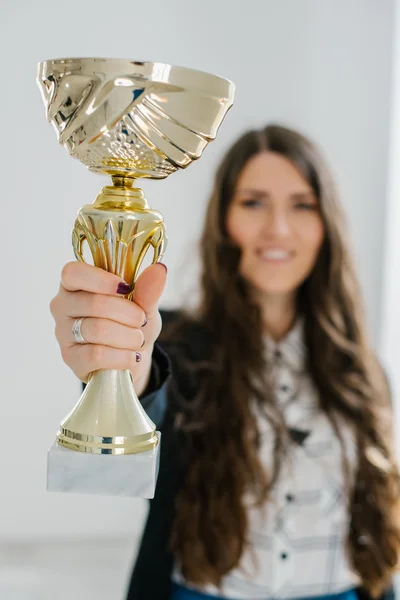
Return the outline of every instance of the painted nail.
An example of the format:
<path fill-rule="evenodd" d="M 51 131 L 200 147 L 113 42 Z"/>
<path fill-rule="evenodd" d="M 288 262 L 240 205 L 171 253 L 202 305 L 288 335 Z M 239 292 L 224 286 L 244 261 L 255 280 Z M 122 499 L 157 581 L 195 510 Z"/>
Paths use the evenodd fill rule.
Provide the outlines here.
<path fill-rule="evenodd" d="M 141 347 L 142 349 L 144 347 L 145 343 L 145 339 L 144 339 L 142 344 Z"/>
<path fill-rule="evenodd" d="M 118 284 L 117 291 L 118 294 L 125 295 L 129 294 L 132 290 L 131 286 L 128 284 L 124 282 L 122 282 Z"/>
<path fill-rule="evenodd" d="M 141 353 L 137 352 L 136 353 L 136 362 L 140 362 L 142 358 L 142 357 Z"/>
<path fill-rule="evenodd" d="M 145 315 L 145 319 L 141 327 L 143 327 L 147 324 L 148 320 L 146 316 Z"/>

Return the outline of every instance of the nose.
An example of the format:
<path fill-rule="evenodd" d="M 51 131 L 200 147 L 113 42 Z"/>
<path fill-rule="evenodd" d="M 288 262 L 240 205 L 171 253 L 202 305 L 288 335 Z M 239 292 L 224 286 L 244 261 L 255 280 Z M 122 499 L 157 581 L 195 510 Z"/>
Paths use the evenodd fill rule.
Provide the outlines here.
<path fill-rule="evenodd" d="M 285 237 L 290 235 L 290 224 L 287 212 L 281 208 L 274 207 L 270 207 L 270 210 L 267 211 L 264 222 L 264 233 L 269 236 L 278 237 Z"/>

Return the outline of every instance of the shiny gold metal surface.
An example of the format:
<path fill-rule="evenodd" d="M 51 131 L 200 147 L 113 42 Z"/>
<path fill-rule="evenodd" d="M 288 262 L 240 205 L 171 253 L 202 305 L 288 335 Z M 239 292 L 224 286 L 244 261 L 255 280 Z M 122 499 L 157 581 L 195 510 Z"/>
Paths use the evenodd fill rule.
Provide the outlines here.
<path fill-rule="evenodd" d="M 95 265 L 118 275 L 133 286 L 143 260 L 149 250 L 153 252 L 152 262 L 160 260 L 165 250 L 167 240 L 162 215 L 151 209 L 141 190 L 135 186 L 135 178 L 162 179 L 179 169 L 186 167 L 201 156 L 207 144 L 216 137 L 218 129 L 234 100 L 234 85 L 226 79 L 200 71 L 158 63 L 96 58 L 47 60 L 39 64 L 37 80 L 46 109 L 47 118 L 57 132 L 58 140 L 72 156 L 77 158 L 92 171 L 111 175 L 113 185 L 104 187 L 93 204 L 83 206 L 79 211 L 72 234 L 72 241 L 76 259 L 84 261 L 84 244 L 88 245 Z M 99 371 L 92 374 L 86 388 L 77 404 L 61 424 L 57 437 L 58 443 L 70 449 L 86 452 L 114 454 L 138 453 L 154 448 L 159 440 L 154 424 L 147 416 L 136 396 L 129 371 Z"/>
<path fill-rule="evenodd" d="M 130 177 L 164 178 L 179 168 L 187 167 L 193 160 L 199 158 L 208 142 L 214 139 L 226 112 L 233 104 L 234 86 L 230 81 L 214 75 L 186 68 L 157 63 L 112 59 L 90 58 L 48 60 L 39 65 L 38 82 L 47 111 L 47 117 L 56 130 L 60 144 L 64 145 L 68 152 L 86 165 L 92 171 L 112 174 L 124 174 Z"/>
<path fill-rule="evenodd" d="M 165 228 L 161 214 L 150 209 L 142 191 L 136 188 L 105 186 L 93 204 L 84 206 L 79 210 L 72 235 L 72 241 L 75 255 L 78 260 L 84 261 L 83 246 L 87 243 L 96 266 L 118 275 L 133 285 L 143 260 L 149 249 L 153 251 L 152 263 L 158 261 L 163 255 L 166 244 Z M 114 371 L 99 371 L 93 374 L 78 404 L 62 423 L 57 439 L 60 444 L 69 448 L 89 452 L 97 452 L 117 454 L 136 453 L 152 449 L 159 442 L 154 425 L 142 408 L 135 394 L 129 371 Z"/>

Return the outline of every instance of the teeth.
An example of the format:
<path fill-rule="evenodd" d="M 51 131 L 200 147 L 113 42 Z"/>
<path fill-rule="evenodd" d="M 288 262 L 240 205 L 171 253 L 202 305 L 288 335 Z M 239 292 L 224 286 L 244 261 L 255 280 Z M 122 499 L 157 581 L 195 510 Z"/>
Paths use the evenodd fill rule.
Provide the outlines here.
<path fill-rule="evenodd" d="M 289 257 L 289 253 L 283 250 L 275 249 L 274 250 L 270 250 L 265 252 L 263 252 L 263 257 L 267 259 L 274 260 L 279 260 L 286 259 Z"/>

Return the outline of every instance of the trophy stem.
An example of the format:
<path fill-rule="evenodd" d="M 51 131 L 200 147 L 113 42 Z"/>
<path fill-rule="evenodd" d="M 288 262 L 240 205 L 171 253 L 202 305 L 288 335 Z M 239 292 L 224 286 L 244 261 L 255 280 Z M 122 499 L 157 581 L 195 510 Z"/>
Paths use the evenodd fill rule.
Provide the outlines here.
<path fill-rule="evenodd" d="M 104 370 L 93 373 L 88 384 L 76 406 L 61 424 L 57 437 L 58 443 L 70 449 L 99 454 L 132 454 L 145 452 L 154 448 L 158 443 L 158 437 L 154 423 L 149 419 L 136 396 L 129 371 Z"/>
<path fill-rule="evenodd" d="M 112 176 L 112 180 L 114 188 L 115 187 L 129 189 L 133 188 L 132 187 L 135 182 L 135 178 L 123 175 L 117 174 Z"/>
<path fill-rule="evenodd" d="M 78 260 L 84 261 L 84 243 L 89 247 L 95 266 L 116 274 L 134 287 L 143 260 L 148 251 L 153 251 L 152 262 L 158 261 L 164 253 L 166 242 L 165 228 L 161 214 L 151 209 L 142 191 L 133 187 L 134 178 L 116 175 L 112 178 L 116 185 L 104 187 L 93 204 L 83 206 L 79 211 L 75 224 L 72 238 L 75 255 Z M 106 454 L 135 454 L 153 449 L 158 443 L 158 436 L 154 423 L 148 418 L 135 393 L 130 371 L 102 370 L 92 374 L 88 384 L 76 406 L 61 424 L 57 437 L 58 444 L 77 451 Z"/>

